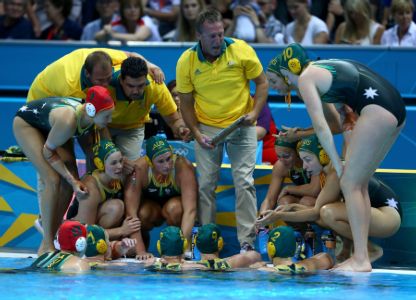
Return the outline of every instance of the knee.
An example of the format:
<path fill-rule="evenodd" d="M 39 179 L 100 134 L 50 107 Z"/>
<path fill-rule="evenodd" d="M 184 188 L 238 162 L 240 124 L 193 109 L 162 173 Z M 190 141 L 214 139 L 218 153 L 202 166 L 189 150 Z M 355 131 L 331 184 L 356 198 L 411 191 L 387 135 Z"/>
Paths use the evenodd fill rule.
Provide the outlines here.
<path fill-rule="evenodd" d="M 162 218 L 161 217 L 160 209 L 151 209 L 151 207 L 148 206 L 142 207 L 139 212 L 139 217 L 142 224 L 142 228 L 146 230 L 150 230 L 154 227 L 158 225 L 160 222 L 158 221 Z"/>
<path fill-rule="evenodd" d="M 300 199 L 299 204 L 301 204 L 307 206 L 314 206 L 316 201 L 316 198 L 308 196 L 305 196 Z"/>
<path fill-rule="evenodd" d="M 280 198 L 277 204 L 280 205 L 285 205 L 295 203 L 297 202 L 297 198 L 296 200 L 293 196 L 287 195 L 288 196 L 284 196 Z"/>
<path fill-rule="evenodd" d="M 124 202 L 118 199 L 114 199 L 111 204 L 109 208 L 110 209 L 110 213 L 115 221 L 121 221 L 124 215 Z"/>
<path fill-rule="evenodd" d="M 183 211 L 182 205 L 179 201 L 175 201 L 173 202 L 169 202 L 164 206 L 163 211 L 163 215 L 167 221 L 168 225 L 172 225 L 179 226 L 181 222 Z"/>
<path fill-rule="evenodd" d="M 328 205 L 324 205 L 320 210 L 320 218 L 325 222 L 323 223 L 329 224 L 333 223 L 335 220 L 335 215 L 333 209 Z"/>

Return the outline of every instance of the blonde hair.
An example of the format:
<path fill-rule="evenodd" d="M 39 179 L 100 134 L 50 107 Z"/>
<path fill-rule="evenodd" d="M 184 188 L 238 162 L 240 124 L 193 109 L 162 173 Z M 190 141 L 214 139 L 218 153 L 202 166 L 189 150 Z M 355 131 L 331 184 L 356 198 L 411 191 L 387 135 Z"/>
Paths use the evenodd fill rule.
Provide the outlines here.
<path fill-rule="evenodd" d="M 190 41 L 196 41 L 196 33 L 195 21 L 191 22 L 184 17 L 183 6 L 184 8 L 185 1 L 189 1 L 187 0 L 181 0 L 180 5 L 180 12 L 178 20 L 177 32 L 177 36 L 176 40 L 179 41 L 183 42 Z M 202 12 L 205 8 L 205 1 L 203 0 L 195 0 L 198 2 L 199 6 L 199 12 Z"/>
<path fill-rule="evenodd" d="M 346 24 L 343 39 L 352 40 L 350 39 L 359 40 L 364 37 L 369 36 L 370 32 L 370 28 L 372 17 L 371 6 L 369 0 L 347 0 L 344 7 L 345 11 L 345 20 Z M 351 12 L 358 13 L 364 16 L 365 20 L 365 28 L 363 28 L 363 36 L 358 36 L 358 26 L 362 27 L 362 24 L 356 24 L 352 19 L 350 14 Z"/>
<path fill-rule="evenodd" d="M 391 14 L 394 16 L 396 13 L 405 12 L 409 10 L 412 12 L 414 11 L 414 4 L 412 0 L 394 0 L 392 1 L 391 10 Z"/>

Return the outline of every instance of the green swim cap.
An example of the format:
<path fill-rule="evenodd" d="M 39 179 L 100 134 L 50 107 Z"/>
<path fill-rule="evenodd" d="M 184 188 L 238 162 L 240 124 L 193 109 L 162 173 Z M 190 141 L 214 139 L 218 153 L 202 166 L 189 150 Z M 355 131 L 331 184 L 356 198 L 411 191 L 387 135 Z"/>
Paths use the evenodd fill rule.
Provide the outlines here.
<path fill-rule="evenodd" d="M 112 153 L 120 151 L 111 140 L 105 139 L 101 139 L 100 142 L 93 147 L 94 159 L 94 163 L 97 169 L 104 171 L 105 167 L 105 162 L 106 160 Z"/>
<path fill-rule="evenodd" d="M 162 154 L 169 152 L 173 152 L 171 147 L 165 138 L 158 136 L 153 136 L 147 140 L 146 145 L 146 156 L 152 161 L 153 158 Z"/>
<path fill-rule="evenodd" d="M 198 250 L 202 253 L 206 254 L 210 254 L 221 251 L 223 247 L 223 239 L 221 235 L 221 231 L 219 227 L 215 224 L 211 223 L 212 224 L 207 224 L 200 227 L 197 234 L 196 239 L 196 243 Z"/>
<path fill-rule="evenodd" d="M 296 150 L 297 149 L 298 141 L 292 142 L 288 142 L 283 139 L 283 137 L 277 136 L 275 142 L 275 146 L 284 147 Z"/>
<path fill-rule="evenodd" d="M 177 256 L 182 255 L 187 247 L 187 240 L 183 235 L 182 231 L 179 227 L 173 226 L 169 226 L 165 228 L 160 232 L 160 237 L 157 243 L 157 248 L 160 254 L 160 255 L 173 256 Z"/>
<path fill-rule="evenodd" d="M 293 228 L 288 226 L 280 226 L 276 228 L 269 232 L 268 244 L 267 246 L 268 254 L 271 259 L 275 257 L 287 258 L 294 256 L 296 249 L 296 239 Z"/>
<path fill-rule="evenodd" d="M 312 135 L 308 137 L 301 140 L 299 147 L 298 152 L 303 151 L 311 153 L 317 156 L 321 164 L 324 165 L 328 164 L 330 160 L 327 154 L 321 145 L 317 136 L 316 135 Z"/>
<path fill-rule="evenodd" d="M 305 49 L 298 43 L 292 43 L 286 47 L 283 51 L 281 55 L 282 56 L 281 67 L 283 69 L 285 69 L 298 76 L 302 71 L 305 65 L 310 61 L 307 54 Z"/>
<path fill-rule="evenodd" d="M 104 254 L 107 250 L 108 246 L 106 241 L 105 230 L 105 229 L 100 226 L 96 225 L 87 225 L 87 247 L 85 255 L 88 257 L 91 257 L 96 256 L 100 254 Z"/>
<path fill-rule="evenodd" d="M 283 76 L 280 71 L 281 64 L 282 60 L 282 54 L 278 54 L 280 55 L 275 56 L 269 63 L 267 67 L 267 71 L 269 71 L 278 75 L 278 76 L 283 78 Z"/>

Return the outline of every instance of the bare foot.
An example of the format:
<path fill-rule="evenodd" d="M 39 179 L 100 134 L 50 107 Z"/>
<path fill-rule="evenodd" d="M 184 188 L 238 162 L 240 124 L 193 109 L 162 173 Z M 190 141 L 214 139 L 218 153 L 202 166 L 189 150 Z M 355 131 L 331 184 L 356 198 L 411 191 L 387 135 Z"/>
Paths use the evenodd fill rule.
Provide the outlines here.
<path fill-rule="evenodd" d="M 383 256 L 383 249 L 375 243 L 368 241 L 368 253 L 371 264 L 372 263 Z"/>
<path fill-rule="evenodd" d="M 41 245 L 39 247 L 37 252 L 38 256 L 40 256 L 45 253 L 48 252 L 54 252 L 56 249 L 52 246 L 48 247 L 44 242 L 44 240 L 42 240 Z"/>
<path fill-rule="evenodd" d="M 335 265 L 333 269 L 330 270 L 334 271 L 338 271 L 357 272 L 370 272 L 372 271 L 372 267 L 369 261 L 361 261 L 357 260 L 353 255 L 352 257 L 348 259 L 342 263 Z"/>

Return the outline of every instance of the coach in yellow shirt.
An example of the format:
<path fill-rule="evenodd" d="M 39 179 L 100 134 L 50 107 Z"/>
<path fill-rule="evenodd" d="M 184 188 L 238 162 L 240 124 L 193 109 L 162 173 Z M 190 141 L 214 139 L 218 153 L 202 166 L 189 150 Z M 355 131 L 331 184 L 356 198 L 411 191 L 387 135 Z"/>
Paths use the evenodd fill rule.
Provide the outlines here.
<path fill-rule="evenodd" d="M 154 104 L 159 112 L 175 134 L 184 139 L 188 139 L 189 131 L 182 119 L 177 111 L 177 107 L 169 91 L 164 83 L 160 84 L 156 83 L 148 73 L 148 69 L 145 61 L 138 57 L 128 57 L 121 65 L 121 69 L 115 73 L 109 87 L 110 92 L 115 102 L 115 110 L 112 115 L 112 121 L 108 125 L 112 140 L 116 144 L 127 159 L 133 161 L 140 157 L 140 151 L 144 137 L 144 123 L 150 120 L 149 113 Z"/>
<path fill-rule="evenodd" d="M 85 98 L 87 89 L 94 85 L 98 85 L 107 87 L 111 80 L 114 68 L 119 69 L 122 62 L 128 57 L 133 56 L 144 58 L 137 53 L 105 48 L 82 48 L 73 51 L 52 63 L 37 75 L 35 79 L 32 83 L 28 93 L 27 102 L 34 100 L 55 96 Z M 147 61 L 150 74 L 159 82 L 163 81 L 164 77 L 163 73 L 159 67 Z"/>
<path fill-rule="evenodd" d="M 241 247 L 241 253 L 252 249 L 255 236 L 253 225 L 256 218 L 257 206 L 253 175 L 257 143 L 256 136 L 255 123 L 262 108 L 266 101 L 268 89 L 268 83 L 261 64 L 254 50 L 243 41 L 224 37 L 224 30 L 221 15 L 217 10 L 207 10 L 200 14 L 196 23 L 197 37 L 199 41 L 195 46 L 185 51 L 178 61 L 176 70 L 177 90 L 180 94 L 182 115 L 196 140 L 195 147 L 199 186 L 199 201 L 198 210 L 199 220 L 202 224 L 215 223 L 216 208 L 215 203 L 215 192 L 225 144 L 231 162 L 233 178 L 236 191 L 236 204 L 237 234 Z M 229 125 L 242 116 L 245 116 L 244 125 L 232 133 L 222 142 L 217 145 L 211 145 L 211 138 L 218 132 Z M 250 81 L 254 82 L 256 86 L 254 100 L 250 95 Z"/>

